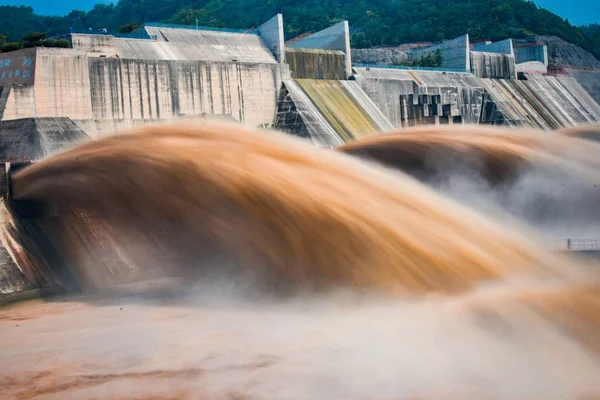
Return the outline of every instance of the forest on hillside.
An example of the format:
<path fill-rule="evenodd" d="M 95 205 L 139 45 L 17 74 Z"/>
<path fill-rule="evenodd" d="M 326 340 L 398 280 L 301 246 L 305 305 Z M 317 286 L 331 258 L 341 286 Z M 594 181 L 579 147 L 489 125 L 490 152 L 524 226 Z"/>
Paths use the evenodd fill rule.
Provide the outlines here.
<path fill-rule="evenodd" d="M 591 52 L 600 59 L 600 32 L 595 25 L 576 27 L 560 17 L 525 0 L 286 0 L 120 0 L 117 4 L 104 5 L 98 4 L 89 12 L 75 10 L 65 16 L 50 17 L 36 15 L 30 7 L 0 6 L 0 43 L 18 41 L 32 32 L 44 32 L 50 35 L 67 32 L 70 25 L 77 31 L 106 28 L 110 31 L 116 31 L 127 26 L 141 25 L 146 22 L 163 22 L 194 25 L 197 18 L 199 25 L 243 29 L 256 27 L 278 12 L 284 15 L 286 39 L 311 31 L 317 31 L 342 20 L 349 20 L 352 31 L 353 48 L 363 48 L 421 41 L 440 41 L 469 33 L 473 39 L 498 40 L 508 38 L 527 38 L 534 34 L 558 36 Z"/>

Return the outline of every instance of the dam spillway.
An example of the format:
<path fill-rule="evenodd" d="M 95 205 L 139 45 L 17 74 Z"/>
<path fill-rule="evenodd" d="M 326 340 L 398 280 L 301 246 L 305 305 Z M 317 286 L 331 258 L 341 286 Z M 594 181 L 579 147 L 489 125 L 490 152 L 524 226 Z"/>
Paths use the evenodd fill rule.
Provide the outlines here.
<path fill-rule="evenodd" d="M 137 262 L 124 258 L 99 218 L 69 212 L 25 216 L 10 199 L 10 172 L 86 140 L 98 139 L 124 128 L 151 123 L 217 116 L 255 127 L 271 128 L 304 138 L 318 147 L 335 147 L 360 138 L 413 126 L 433 124 L 487 124 L 537 128 L 547 131 L 600 121 L 600 71 L 568 70 L 560 74 L 548 74 L 547 47 L 516 48 L 511 41 L 471 46 L 468 36 L 414 51 L 410 58 L 440 50 L 445 62 L 438 69 L 384 65 L 352 65 L 348 22 L 342 22 L 287 44 L 284 40 L 282 15 L 278 15 L 257 28 L 237 31 L 149 24 L 145 28 L 145 39 L 120 38 L 109 35 L 72 34 L 73 49 L 33 48 L 2 54 L 15 68 L 0 67 L 5 77 L 0 80 L 0 140 L 2 144 L 3 238 L 0 248 L 0 287 L 3 294 L 67 285 L 74 278 L 65 273 L 64 265 L 82 264 L 101 258 L 106 267 L 94 281 L 110 282 L 112 278 L 140 274 Z M 86 219 L 87 230 L 65 233 L 70 218 Z M 83 250 L 76 255 L 66 253 L 60 240 L 76 241 Z M 139 248 L 152 248 L 151 238 L 143 238 Z M 129 238 L 143 235 L 127 232 Z"/>

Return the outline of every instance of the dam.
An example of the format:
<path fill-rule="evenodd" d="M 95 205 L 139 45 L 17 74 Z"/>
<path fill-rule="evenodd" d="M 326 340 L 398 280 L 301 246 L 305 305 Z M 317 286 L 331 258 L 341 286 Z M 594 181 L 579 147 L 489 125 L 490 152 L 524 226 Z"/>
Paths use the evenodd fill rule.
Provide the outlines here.
<path fill-rule="evenodd" d="M 439 69 L 382 65 L 353 64 L 348 21 L 285 43 L 283 15 L 279 14 L 255 29 L 237 30 L 146 23 L 142 37 L 131 38 L 109 35 L 71 34 L 72 49 L 31 48 L 0 54 L 0 135 L 2 162 L 0 174 L 2 225 L 0 253 L 0 295 L 8 297 L 18 293 L 69 288 L 86 279 L 101 287 L 161 272 L 157 261 L 168 262 L 167 255 L 154 253 L 139 259 L 127 258 L 115 237 L 106 227 L 101 216 L 88 215 L 77 210 L 47 209 L 14 201 L 11 175 L 17 170 L 83 142 L 104 138 L 119 130 L 152 123 L 201 118 L 220 118 L 250 126 L 277 130 L 306 139 L 316 147 L 333 148 L 355 140 L 418 125 L 484 124 L 534 128 L 549 131 L 600 121 L 599 90 L 600 72 L 571 70 L 558 74 L 548 72 L 548 52 L 545 46 L 518 47 L 511 40 L 495 43 L 471 43 L 468 35 L 428 47 L 414 49 L 408 56 L 413 58 L 439 51 L 444 59 Z M 123 241 L 143 249 L 155 248 L 151 239 L 139 232 L 121 232 Z M 94 277 L 73 276 L 73 271 L 82 271 L 95 260 L 103 260 Z M 88 228 L 75 231 L 68 228 L 73 220 Z M 77 251 L 67 251 L 66 243 L 76 243 Z"/>

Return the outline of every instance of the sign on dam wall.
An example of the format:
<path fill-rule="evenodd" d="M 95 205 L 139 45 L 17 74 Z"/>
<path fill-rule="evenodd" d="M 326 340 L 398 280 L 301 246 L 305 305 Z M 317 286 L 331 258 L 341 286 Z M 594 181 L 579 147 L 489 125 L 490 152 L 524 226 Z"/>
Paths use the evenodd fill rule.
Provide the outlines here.
<path fill-rule="evenodd" d="M 33 85 L 34 82 L 36 53 L 36 49 L 26 49 L 7 53 L 0 53 L 0 86 L 7 85 L 17 84 Z"/>

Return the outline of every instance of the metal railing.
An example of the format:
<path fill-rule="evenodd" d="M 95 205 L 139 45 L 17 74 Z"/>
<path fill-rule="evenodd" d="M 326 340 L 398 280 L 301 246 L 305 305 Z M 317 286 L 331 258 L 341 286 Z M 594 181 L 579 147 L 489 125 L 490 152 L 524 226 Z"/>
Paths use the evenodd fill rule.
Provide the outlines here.
<path fill-rule="evenodd" d="M 600 251 L 600 239 L 575 239 L 567 238 L 567 239 L 547 241 L 543 242 L 549 247 L 557 250 L 576 251 Z"/>
<path fill-rule="evenodd" d="M 145 26 L 148 27 L 162 28 L 183 29 L 189 30 L 212 31 L 225 32 L 230 33 L 234 33 L 253 34 L 258 35 L 259 33 L 258 29 L 239 29 L 223 28 L 203 26 L 189 25 L 185 25 L 162 23 L 146 23 Z"/>
<path fill-rule="evenodd" d="M 428 71 L 441 72 L 464 73 L 470 73 L 470 71 L 462 69 L 444 68 L 429 67 L 407 66 L 388 64 L 369 64 L 357 63 L 352 65 L 353 67 L 364 68 L 373 68 L 392 69 L 411 70 Z"/>

